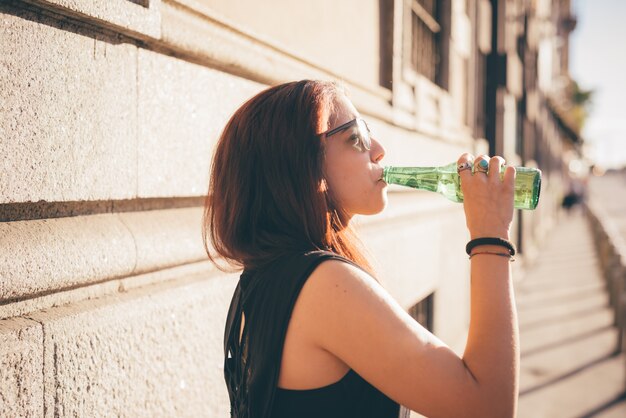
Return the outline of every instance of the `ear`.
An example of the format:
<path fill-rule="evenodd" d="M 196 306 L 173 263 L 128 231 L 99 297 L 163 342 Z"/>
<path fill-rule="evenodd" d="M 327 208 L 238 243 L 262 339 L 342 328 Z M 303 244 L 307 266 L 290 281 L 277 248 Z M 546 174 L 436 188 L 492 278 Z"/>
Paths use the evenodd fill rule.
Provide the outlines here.
<path fill-rule="evenodd" d="M 318 188 L 318 191 L 322 193 L 327 193 L 329 189 L 328 186 L 328 184 L 325 178 L 320 180 Z"/>

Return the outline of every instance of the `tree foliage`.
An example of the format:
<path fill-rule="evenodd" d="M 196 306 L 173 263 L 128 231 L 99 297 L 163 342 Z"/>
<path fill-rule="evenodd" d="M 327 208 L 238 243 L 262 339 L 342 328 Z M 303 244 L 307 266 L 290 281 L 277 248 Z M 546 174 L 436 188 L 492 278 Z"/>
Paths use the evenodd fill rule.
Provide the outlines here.
<path fill-rule="evenodd" d="M 567 89 L 567 97 L 570 105 L 567 111 L 569 118 L 575 126 L 574 127 L 580 134 L 588 117 L 592 109 L 593 102 L 593 98 L 595 91 L 592 89 L 586 90 L 581 88 L 575 80 L 571 80 Z"/>

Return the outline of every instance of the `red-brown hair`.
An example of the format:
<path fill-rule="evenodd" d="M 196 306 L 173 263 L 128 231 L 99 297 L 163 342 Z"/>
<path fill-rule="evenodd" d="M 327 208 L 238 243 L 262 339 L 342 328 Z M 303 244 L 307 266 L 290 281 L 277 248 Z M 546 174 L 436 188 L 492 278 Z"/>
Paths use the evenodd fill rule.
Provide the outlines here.
<path fill-rule="evenodd" d="M 268 88 L 250 99 L 237 110 L 226 125 L 218 141 L 213 158 L 208 194 L 206 198 L 203 225 L 204 245 L 210 260 L 224 270 L 217 262 L 219 255 L 232 267 L 257 268 L 288 253 L 316 249 L 332 251 L 357 263 L 367 269 L 371 268 L 359 249 L 359 245 L 351 229 L 342 222 L 341 211 L 325 186 L 323 167 L 325 139 L 319 134 L 324 115 L 331 115 L 336 96 L 344 92 L 332 82 L 303 80 Z"/>

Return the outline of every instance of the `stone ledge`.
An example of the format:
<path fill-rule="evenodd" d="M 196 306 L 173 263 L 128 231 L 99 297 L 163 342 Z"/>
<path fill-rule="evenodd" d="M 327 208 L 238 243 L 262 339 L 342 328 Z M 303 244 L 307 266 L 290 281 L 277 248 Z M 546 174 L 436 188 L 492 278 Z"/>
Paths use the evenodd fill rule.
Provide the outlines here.
<path fill-rule="evenodd" d="M 137 258 L 134 239 L 132 235 L 117 215 L 106 214 L 46 220 L 23 221 L 0 223 L 0 275 L 1 279 L 0 302 L 5 303 L 24 298 L 39 296 L 65 288 L 69 288 L 131 274 L 134 269 Z"/>
<path fill-rule="evenodd" d="M 626 352 L 626 243 L 620 230 L 610 215 L 598 204 L 593 202 L 593 198 L 585 203 L 587 213 L 598 257 L 598 262 L 606 283 L 610 304 L 613 310 L 614 324 L 619 329 L 617 346 L 622 352 Z"/>
<path fill-rule="evenodd" d="M 41 296 L 27 299 L 12 303 L 0 304 L 0 320 L 22 316 L 38 311 L 99 298 L 142 287 L 175 280 L 184 277 L 197 276 L 201 274 L 207 277 L 212 277 L 220 273 L 210 261 L 202 261 L 202 262 L 186 264 L 153 272 L 130 276 L 119 279 L 115 279 L 93 284 L 86 284 L 80 287 L 59 291 Z"/>
<path fill-rule="evenodd" d="M 0 223 L 0 300 L 5 304 L 29 298 L 44 296 L 54 292 L 189 263 L 206 260 L 201 234 L 202 208 L 184 208 L 157 211 L 104 214 L 45 220 L 23 221 Z"/>
<path fill-rule="evenodd" d="M 119 213 L 119 217 L 134 237 L 136 252 L 136 259 L 134 268 L 131 274 L 138 274 L 183 264 L 206 260 L 207 256 L 202 241 L 202 220 L 203 208 L 186 208 L 151 212 L 137 212 Z"/>
<path fill-rule="evenodd" d="M 111 2 L 93 2 L 86 0 L 26 0 L 38 8 L 130 37 L 157 51 L 189 60 L 238 76 L 267 85 L 305 78 L 338 80 L 346 85 L 357 106 L 362 112 L 379 118 L 389 123 L 393 122 L 390 91 L 377 85 L 361 85 L 345 75 L 335 74 L 306 60 L 295 52 L 282 49 L 265 40 L 230 23 L 218 21 L 218 17 L 212 15 L 210 9 L 194 1 L 182 0 L 150 0 L 148 9 L 127 0 L 115 0 Z"/>
<path fill-rule="evenodd" d="M 0 275 L 3 279 L 0 288 L 0 299 L 6 303 L 34 297 L 41 297 L 56 291 L 64 290 L 206 260 L 201 233 L 203 207 L 193 207 L 150 211 L 92 215 L 51 219 L 0 223 L 0 246 L 4 249 L 0 254 Z M 444 210 L 457 210 L 457 206 L 434 194 L 416 193 L 391 193 L 390 209 L 376 217 L 361 217 L 360 222 L 368 229 L 379 229 L 412 216 L 424 216 Z"/>
<path fill-rule="evenodd" d="M 599 205 L 592 202 L 587 202 L 587 208 L 593 220 L 597 224 L 595 226 L 600 229 L 594 232 L 602 231 L 603 233 L 608 239 L 613 251 L 620 257 L 622 265 L 626 266 L 626 242 L 623 238 L 619 228 L 611 218 L 611 216 Z"/>
<path fill-rule="evenodd" d="M 201 233 L 203 207 L 92 215 L 42 220 L 0 223 L 0 278 L 0 318 L 20 315 L 39 309 L 83 299 L 88 299 L 158 280 L 170 280 L 177 268 L 189 272 L 195 269 L 215 269 L 207 260 Z M 360 219 L 364 237 L 375 243 L 372 247 L 377 250 L 388 248 L 393 238 L 388 233 L 410 221 L 416 231 L 423 230 L 434 213 L 450 215 L 445 218 L 453 221 L 462 206 L 453 204 L 434 194 L 418 193 L 390 193 L 390 209 L 380 215 Z"/>
<path fill-rule="evenodd" d="M 25 202 L 0 204 L 0 222 L 9 222 L 81 216 L 109 213 L 148 211 L 195 207 L 203 206 L 205 200 L 204 196 L 190 197 L 181 197 L 143 198 L 119 200 L 63 201 L 48 202 L 43 200 L 36 202 Z"/>

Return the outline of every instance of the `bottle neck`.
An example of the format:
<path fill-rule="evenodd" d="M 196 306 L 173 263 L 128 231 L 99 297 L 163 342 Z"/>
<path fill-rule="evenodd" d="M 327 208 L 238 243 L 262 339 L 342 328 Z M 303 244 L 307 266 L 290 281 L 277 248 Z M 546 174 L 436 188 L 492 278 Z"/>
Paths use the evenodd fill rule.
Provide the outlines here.
<path fill-rule="evenodd" d="M 442 169 L 448 166 L 440 167 L 399 167 L 389 166 L 384 168 L 383 173 L 383 180 L 389 184 L 395 184 L 433 192 L 437 192 L 440 175 Z"/>

